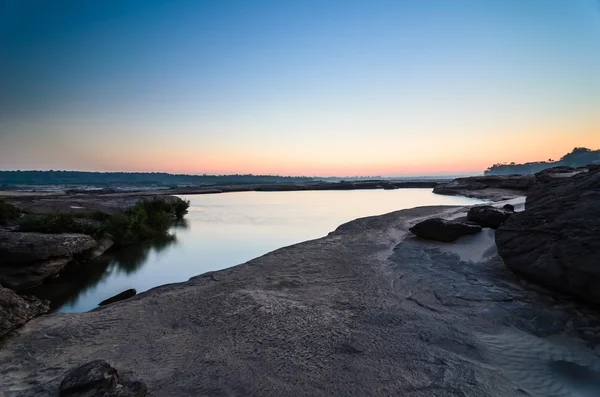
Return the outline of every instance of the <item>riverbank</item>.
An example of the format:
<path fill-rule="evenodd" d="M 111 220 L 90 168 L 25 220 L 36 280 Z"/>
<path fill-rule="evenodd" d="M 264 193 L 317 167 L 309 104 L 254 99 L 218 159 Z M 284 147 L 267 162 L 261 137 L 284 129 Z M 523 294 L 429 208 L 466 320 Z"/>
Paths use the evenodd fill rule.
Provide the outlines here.
<path fill-rule="evenodd" d="M 537 386 L 521 385 L 505 373 L 543 370 L 547 360 L 567 360 L 596 365 L 590 357 L 541 338 L 559 334 L 584 343 L 593 341 L 597 334 L 580 331 L 596 329 L 599 316 L 583 306 L 522 282 L 506 269 L 497 254 L 491 230 L 448 244 L 425 241 L 412 236 L 407 229 L 426 217 L 439 216 L 454 218 L 465 215 L 467 207 L 422 207 L 349 222 L 323 238 L 280 249 L 241 265 L 192 278 L 189 282 L 160 286 L 127 300 L 86 313 L 43 316 L 33 320 L 3 342 L 0 352 L 0 389 L 10 391 L 5 395 L 50 395 L 69 369 L 94 359 L 105 359 L 127 376 L 147 384 L 150 396 L 208 395 L 364 395 L 517 396 L 519 387 L 553 388 L 552 373 Z"/>
<path fill-rule="evenodd" d="M 600 315 L 595 307 L 523 280 L 507 268 L 498 254 L 495 230 L 488 229 L 448 244 L 416 238 L 408 229 L 427 218 L 464 219 L 470 207 L 436 207 L 415 208 L 347 222 L 325 237 L 282 248 L 238 266 L 197 276 L 183 283 L 160 286 L 126 300 L 85 313 L 48 315 L 36 318 L 4 340 L 0 347 L 0 389 L 8 396 L 54 396 L 61 380 L 75 367 L 95 359 L 106 360 L 126 378 L 145 383 L 151 396 L 207 395 L 328 395 L 491 396 L 595 396 L 600 388 L 595 378 L 600 369 L 596 346 L 600 340 Z M 595 190 L 585 193 L 586 177 L 569 184 L 571 190 L 592 203 Z M 568 200 L 579 200 L 570 193 L 564 204 L 551 201 L 554 215 L 575 208 Z M 503 232 L 514 233 L 521 222 L 527 227 L 529 216 L 517 216 Z M 493 204 L 499 207 L 507 203 L 522 211 L 523 197 Z M 586 216 L 579 211 L 572 214 L 578 223 L 568 227 L 580 227 Z M 535 191 L 536 199 L 557 197 L 542 190 Z M 565 188 L 550 181 L 556 191 Z M 513 259 L 521 252 L 507 251 Z M 479 191 L 491 189 L 477 185 Z"/>

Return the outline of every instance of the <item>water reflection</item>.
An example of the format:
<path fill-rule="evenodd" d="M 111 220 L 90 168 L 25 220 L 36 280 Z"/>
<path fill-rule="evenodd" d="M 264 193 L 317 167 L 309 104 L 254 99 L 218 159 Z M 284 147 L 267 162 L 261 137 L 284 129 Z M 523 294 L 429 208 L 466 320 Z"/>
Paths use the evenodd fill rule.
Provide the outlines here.
<path fill-rule="evenodd" d="M 166 234 L 163 236 L 111 252 L 94 261 L 83 263 L 72 263 L 61 272 L 60 276 L 49 280 L 38 286 L 31 288 L 26 292 L 43 299 L 49 300 L 52 312 L 62 307 L 75 304 L 79 298 L 89 290 L 101 283 L 111 275 L 118 274 L 131 275 L 140 269 L 147 261 L 151 254 L 157 254 L 176 244 L 177 239 L 175 234 Z M 173 227 L 178 228 L 188 228 L 187 223 L 179 222 Z"/>
<path fill-rule="evenodd" d="M 130 274 L 135 272 L 145 263 L 152 252 L 159 253 L 177 242 L 176 236 L 173 234 L 167 234 L 167 235 L 151 240 L 137 244 L 115 252 L 103 257 L 98 261 L 103 262 L 107 262 L 109 270 L 123 271 L 126 274 Z"/>
<path fill-rule="evenodd" d="M 281 192 L 254 192 L 184 196 L 192 202 L 184 221 L 176 224 L 170 229 L 171 236 L 131 247 L 112 253 L 97 262 L 73 266 L 60 277 L 38 288 L 38 294 L 52 301 L 52 307 L 59 312 L 78 312 L 92 310 L 102 301 L 130 288 L 136 289 L 139 293 L 162 284 L 186 281 L 191 277 L 210 271 L 222 269 L 242 263 L 276 249 L 295 243 L 325 236 L 341 224 L 359 217 L 375 215 L 422 205 L 465 205 L 481 203 L 481 201 L 458 197 L 433 195 L 430 189 L 401 189 L 393 190 L 317 191 Z"/>

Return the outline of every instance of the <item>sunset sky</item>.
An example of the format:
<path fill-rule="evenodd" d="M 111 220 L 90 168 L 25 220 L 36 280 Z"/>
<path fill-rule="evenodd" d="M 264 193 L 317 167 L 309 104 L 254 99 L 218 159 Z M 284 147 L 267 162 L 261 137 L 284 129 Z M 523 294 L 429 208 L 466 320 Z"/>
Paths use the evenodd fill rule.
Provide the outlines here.
<path fill-rule="evenodd" d="M 56 169 L 110 171 L 161 171 L 181 173 L 249 173 L 295 175 L 415 175 L 479 173 L 492 163 L 557 159 L 577 145 L 600 149 L 600 0 L 271 0 L 160 1 L 150 0 L 0 0 L 0 169 Z"/>

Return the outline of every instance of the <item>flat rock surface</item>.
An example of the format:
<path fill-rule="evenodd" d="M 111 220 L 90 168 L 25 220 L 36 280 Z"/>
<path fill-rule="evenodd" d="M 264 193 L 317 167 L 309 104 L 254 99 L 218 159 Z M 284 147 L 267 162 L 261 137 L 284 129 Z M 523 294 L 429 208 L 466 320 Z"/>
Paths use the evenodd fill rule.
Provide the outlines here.
<path fill-rule="evenodd" d="M 71 233 L 63 234 L 55 234 L 10 232 L 0 231 L 0 267 L 4 264 L 25 264 L 54 258 L 65 257 L 70 257 L 79 254 L 96 246 L 96 241 L 90 236 L 82 234 L 75 234 Z"/>
<path fill-rule="evenodd" d="M 54 396 L 62 380 L 71 369 L 94 359 L 106 360 L 122 373 L 147 384 L 149 396 L 312 396 L 505 397 L 509 396 L 560 397 L 572 396 L 572 376 L 600 370 L 598 359 L 593 350 L 600 339 L 599 314 L 578 304 L 523 283 L 505 268 L 495 249 L 493 230 L 462 238 L 451 244 L 424 241 L 412 236 L 407 229 L 430 215 L 448 218 L 464 216 L 466 209 L 455 207 L 425 207 L 360 219 L 343 225 L 326 237 L 283 248 L 236 267 L 199 276 L 184 283 L 161 286 L 123 301 L 87 313 L 47 315 L 33 320 L 4 342 L 0 352 L 0 388 L 6 397 L 25 395 Z"/>

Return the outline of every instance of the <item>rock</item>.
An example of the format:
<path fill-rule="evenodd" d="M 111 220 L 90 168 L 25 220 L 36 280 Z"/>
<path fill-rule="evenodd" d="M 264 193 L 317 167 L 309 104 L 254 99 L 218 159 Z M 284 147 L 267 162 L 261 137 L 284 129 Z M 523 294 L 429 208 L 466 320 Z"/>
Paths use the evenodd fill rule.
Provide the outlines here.
<path fill-rule="evenodd" d="M 74 365 L 100 357 L 119 370 L 119 384 L 129 369 L 138 372 L 153 396 L 330 396 L 483 397 L 581 395 L 576 389 L 586 387 L 575 380 L 566 383 L 553 369 L 557 361 L 573 363 L 598 371 L 597 355 L 580 353 L 583 346 L 597 347 L 600 313 L 522 281 L 505 266 L 495 249 L 494 232 L 489 229 L 451 244 L 409 238 L 408 227 L 428 217 L 453 217 L 468 212 L 468 208 L 430 207 L 399 211 L 381 216 L 363 218 L 344 224 L 328 236 L 279 249 L 243 264 L 147 291 L 142 296 L 86 313 L 41 316 L 5 341 L 0 352 L 0 390 L 22 397 L 46 380 L 57 379 L 48 392 L 34 397 L 57 397 L 60 382 Z"/>
<path fill-rule="evenodd" d="M 105 360 L 95 360 L 78 367 L 70 372 L 63 380 L 60 385 L 60 397 L 144 397 L 147 393 L 147 388 L 140 382 L 130 382 L 119 378 L 117 370 L 111 366 Z"/>
<path fill-rule="evenodd" d="M 540 284 L 566 292 L 592 303 L 600 304 L 600 225 L 600 170 L 576 174 L 567 178 L 557 178 L 545 184 L 541 184 L 531 191 L 527 198 L 525 211 L 514 215 L 496 231 L 496 240 L 499 253 L 508 267 L 520 275 Z"/>
<path fill-rule="evenodd" d="M 565 166 L 557 166 L 559 167 L 554 167 L 543 170 L 535 174 L 536 182 L 541 183 L 546 183 L 555 179 L 558 178 L 570 177 L 578 173 L 587 172 L 587 168 L 583 168 L 577 169 L 571 167 Z"/>
<path fill-rule="evenodd" d="M 515 207 L 511 204 L 505 204 L 502 208 L 507 211 L 511 212 L 515 212 Z"/>
<path fill-rule="evenodd" d="M 0 280 L 1 284 L 16 290 L 20 290 L 34 286 L 40 283 L 45 279 L 58 273 L 74 258 L 85 256 L 89 250 L 95 247 L 97 243 L 91 236 L 80 234 L 51 234 L 12 232 L 0 231 Z"/>
<path fill-rule="evenodd" d="M 102 360 L 95 360 L 78 367 L 69 373 L 62 381 L 60 387 L 60 396 L 69 396 L 73 395 L 77 392 L 87 391 L 93 389 L 107 391 L 116 387 L 118 383 L 118 375 L 116 369 L 112 368 L 108 363 Z"/>
<path fill-rule="evenodd" d="M 104 237 L 97 241 L 97 246 L 91 251 L 89 255 L 89 259 L 93 259 L 98 257 L 105 253 L 106 251 L 114 245 L 114 243 L 113 239 L 106 237 Z"/>
<path fill-rule="evenodd" d="M 440 183 L 433 189 L 433 193 L 447 195 L 459 195 L 471 197 L 490 198 L 499 200 L 506 196 L 517 196 L 527 191 L 533 187 L 536 181 L 535 175 L 514 175 L 502 176 L 494 175 L 492 176 L 481 176 L 462 178 L 458 178 L 448 183 Z"/>
<path fill-rule="evenodd" d="M 49 311 L 49 306 L 48 302 L 40 300 L 32 296 L 20 296 L 10 289 L 0 286 L 0 338 L 4 337 L 8 333 L 24 324 L 32 318 Z"/>
<path fill-rule="evenodd" d="M 469 222 L 473 222 L 483 227 L 489 227 L 495 229 L 505 222 L 514 212 L 514 207 L 512 211 L 501 209 L 491 206 L 477 206 L 470 209 L 467 214 L 467 219 Z"/>
<path fill-rule="evenodd" d="M 136 291 L 135 289 L 128 289 L 118 294 L 99 303 L 99 306 L 102 306 L 120 301 L 135 296 L 137 292 Z"/>
<path fill-rule="evenodd" d="M 482 228 L 477 225 L 469 224 L 464 222 L 448 220 L 440 218 L 430 218 L 417 224 L 409 229 L 413 233 L 421 238 L 445 242 L 450 242 L 455 240 L 462 236 L 474 234 L 480 232 Z"/>

